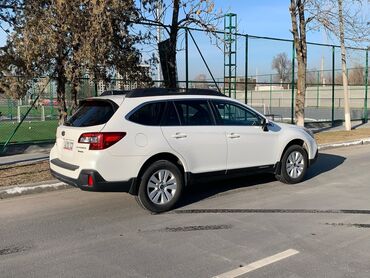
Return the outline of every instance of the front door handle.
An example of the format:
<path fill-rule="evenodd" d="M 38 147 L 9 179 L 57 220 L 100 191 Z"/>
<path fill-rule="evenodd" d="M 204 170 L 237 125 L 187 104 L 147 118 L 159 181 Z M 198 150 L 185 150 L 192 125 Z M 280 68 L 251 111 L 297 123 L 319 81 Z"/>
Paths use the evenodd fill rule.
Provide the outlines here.
<path fill-rule="evenodd" d="M 228 134 L 227 133 L 227 137 L 231 139 L 240 138 L 240 134 L 232 133 Z"/>
<path fill-rule="evenodd" d="M 171 138 L 180 139 L 188 137 L 187 136 L 187 135 L 183 133 L 178 132 L 170 137 L 173 137 Z"/>

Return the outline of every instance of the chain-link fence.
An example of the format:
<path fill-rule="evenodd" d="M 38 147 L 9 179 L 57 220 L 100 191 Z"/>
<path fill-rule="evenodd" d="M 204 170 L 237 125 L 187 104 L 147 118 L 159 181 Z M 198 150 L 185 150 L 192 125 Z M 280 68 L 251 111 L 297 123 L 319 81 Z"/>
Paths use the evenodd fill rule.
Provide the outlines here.
<path fill-rule="evenodd" d="M 215 32 L 216 36 L 197 29 L 187 28 L 179 31 L 177 60 L 178 68 L 178 86 L 182 88 L 208 88 L 218 90 L 255 108 L 277 121 L 294 122 L 294 99 L 296 91 L 297 70 L 293 40 L 253 36 L 246 34 L 232 34 L 235 38 L 226 42 L 221 39 L 225 37 L 225 31 Z M 0 95 L 0 144 L 25 143 L 55 140 L 55 131 L 58 120 L 57 85 L 55 80 L 50 81 L 42 93 L 40 83 L 47 83 L 40 77 L 21 100 L 10 99 Z M 305 110 L 305 122 L 332 122 L 344 120 L 344 100 L 342 80 L 340 47 L 326 44 L 308 43 L 308 58 L 306 82 L 307 84 Z M 368 49 L 348 48 L 348 70 L 350 102 L 352 119 L 367 121 L 368 115 L 368 100 L 367 96 L 369 75 L 368 66 Z M 110 81 L 94 81 L 87 77 L 81 78 L 77 97 L 81 99 L 100 95 L 104 90 L 119 89 L 129 90 L 143 85 L 116 76 Z M 155 42 L 152 46 L 144 45 L 137 47 L 143 52 L 143 57 L 159 56 Z M 226 62 L 231 60 L 225 50 L 233 49 L 233 74 L 228 76 L 226 68 L 230 70 L 230 66 Z M 162 86 L 161 77 L 155 68 L 152 73 L 154 86 Z M 67 107 L 71 107 L 71 87 L 66 84 L 66 93 Z M 231 48 L 224 47 L 224 43 L 236 43 Z M 39 95 L 34 107 L 30 109 L 32 102 Z M 157 26 L 144 26 L 156 30 Z M 19 123 L 24 117 L 22 124 L 18 127 Z"/>

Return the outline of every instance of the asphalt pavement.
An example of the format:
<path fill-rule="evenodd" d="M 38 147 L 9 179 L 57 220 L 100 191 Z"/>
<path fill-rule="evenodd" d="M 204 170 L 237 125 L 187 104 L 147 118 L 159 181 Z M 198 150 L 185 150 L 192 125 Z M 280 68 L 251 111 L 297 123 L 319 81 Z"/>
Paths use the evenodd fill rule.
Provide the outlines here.
<path fill-rule="evenodd" d="M 139 207 L 132 196 L 118 192 L 103 193 L 87 192 L 71 189 L 0 200 L 0 263 L 1 277 L 224 277 L 288 277 L 370 277 L 370 145 L 322 151 L 316 164 L 309 169 L 306 182 L 295 185 L 288 185 L 275 181 L 272 176 L 263 175 L 228 181 L 194 185 L 188 189 L 179 207 L 170 213 L 152 215 Z"/>

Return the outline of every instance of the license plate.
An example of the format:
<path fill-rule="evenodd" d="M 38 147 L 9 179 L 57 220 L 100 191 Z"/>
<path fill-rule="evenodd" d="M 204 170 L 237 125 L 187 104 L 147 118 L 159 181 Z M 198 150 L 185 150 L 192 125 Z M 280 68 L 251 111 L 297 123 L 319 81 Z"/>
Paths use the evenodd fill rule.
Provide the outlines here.
<path fill-rule="evenodd" d="M 67 150 L 72 150 L 73 148 L 73 141 L 69 140 L 64 140 L 64 149 Z"/>

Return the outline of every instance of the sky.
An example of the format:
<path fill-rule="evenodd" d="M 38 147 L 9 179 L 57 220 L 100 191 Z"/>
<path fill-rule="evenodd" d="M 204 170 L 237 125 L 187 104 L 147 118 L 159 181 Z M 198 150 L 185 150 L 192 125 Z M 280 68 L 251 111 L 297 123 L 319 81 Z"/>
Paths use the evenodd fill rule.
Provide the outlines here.
<path fill-rule="evenodd" d="M 215 9 L 222 9 L 223 13 L 229 12 L 237 14 L 238 22 L 238 29 L 239 33 L 245 33 L 258 36 L 292 39 L 289 9 L 289 0 L 214 0 L 215 4 Z M 291 57 L 292 51 L 291 43 L 257 39 L 250 39 L 248 57 L 249 62 L 248 71 L 249 75 L 254 74 L 259 75 L 272 73 L 271 62 L 274 56 L 282 52 L 287 53 L 288 57 Z M 211 44 L 208 37 L 195 31 L 193 35 L 213 74 L 220 79 L 223 75 L 223 52 L 215 46 Z M 324 56 L 324 69 L 331 68 L 331 49 L 322 47 L 313 47 L 309 47 L 308 68 L 315 69 L 320 68 Z M 206 74 L 209 79 L 210 75 L 201 59 L 200 55 L 193 42 L 189 43 L 189 74 L 191 79 L 200 74 Z M 237 67 L 238 75 L 243 75 L 245 71 L 245 39 L 240 38 L 237 43 Z M 310 31 L 307 35 L 307 40 L 312 42 L 323 43 L 333 43 L 325 34 L 319 31 Z M 178 70 L 179 79 L 183 79 L 185 66 L 184 51 L 178 53 Z M 4 32 L 0 29 L 0 46 L 5 44 L 6 37 Z M 184 37 L 180 35 L 179 41 L 184 45 L 183 41 Z M 359 58 L 359 64 L 363 61 L 361 54 Z M 334 62 L 339 65 L 339 58 Z M 365 6 L 365 10 L 369 8 Z"/>
<path fill-rule="evenodd" d="M 229 12 L 236 13 L 238 17 L 239 32 L 254 35 L 285 38 L 291 39 L 291 35 L 290 31 L 291 26 L 290 17 L 288 9 L 289 1 L 287 0 L 263 0 L 265 1 L 257 0 L 214 0 L 216 9 L 222 9 L 223 12 Z M 6 40 L 6 35 L 4 31 L 0 29 L 0 46 L 5 44 Z M 311 33 L 308 37 L 315 39 L 322 40 L 321 37 Z"/>

